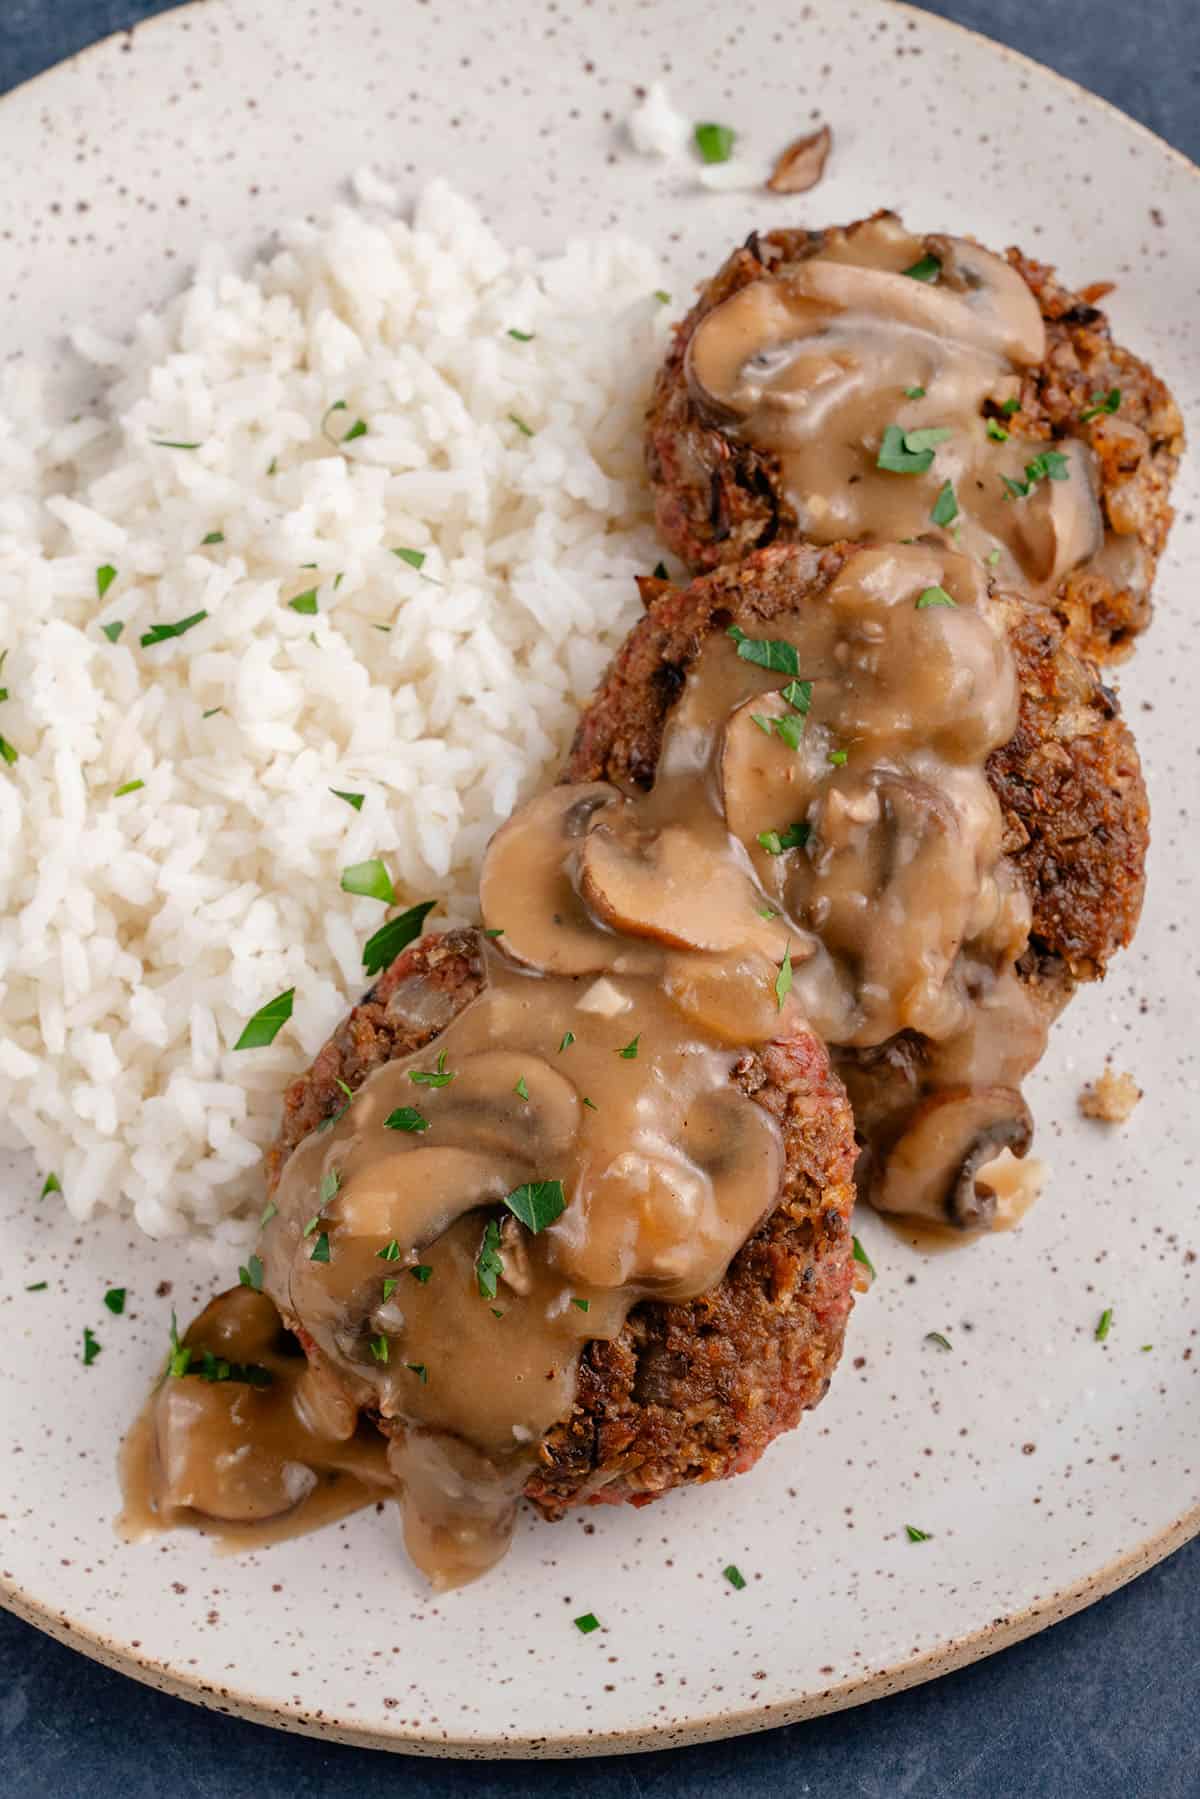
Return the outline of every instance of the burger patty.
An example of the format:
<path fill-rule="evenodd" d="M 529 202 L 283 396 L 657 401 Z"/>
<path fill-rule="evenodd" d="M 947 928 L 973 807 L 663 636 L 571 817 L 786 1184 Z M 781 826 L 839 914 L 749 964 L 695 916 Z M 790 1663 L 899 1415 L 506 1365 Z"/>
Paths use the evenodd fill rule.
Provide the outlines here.
<path fill-rule="evenodd" d="M 1069 650 L 1065 625 L 1055 613 L 1002 598 L 1009 637 L 1016 659 L 1020 691 L 1018 726 L 1012 740 L 988 759 L 988 777 L 1004 815 L 1005 845 L 1029 892 L 1033 910 L 1030 967 L 1045 972 L 1048 961 L 1060 961 L 1072 980 L 1099 978 L 1112 954 L 1131 939 L 1140 912 L 1148 834 L 1148 807 L 1136 748 L 1115 699 L 1092 667 Z M 580 721 L 563 779 L 576 782 L 607 780 L 626 791 L 646 791 L 653 786 L 667 717 L 705 640 L 736 622 L 750 634 L 801 608 L 824 592 L 857 546 L 841 544 L 822 549 L 804 545 L 776 545 L 698 578 L 682 589 L 654 579 L 641 582 L 647 611 L 626 640 Z"/>
<path fill-rule="evenodd" d="M 1054 597 L 1054 609 L 1067 644 L 1080 654 L 1102 660 L 1122 654 L 1149 622 L 1154 572 L 1173 518 L 1168 496 L 1184 443 L 1182 419 L 1170 392 L 1144 361 L 1113 342 L 1106 315 L 1092 302 L 1108 290 L 1106 283 L 1075 293 L 1060 285 L 1053 269 L 1010 247 L 1006 258 L 1030 286 L 1046 322 L 1046 360 L 1023 376 L 1019 420 L 1022 436 L 1049 443 L 1073 436 L 1090 445 L 1096 459 L 1104 518 L 1122 553 L 1115 559 L 1101 557 L 1069 574 Z M 657 379 L 647 419 L 646 454 L 660 533 L 686 566 L 696 572 L 735 562 L 758 547 L 801 540 L 797 520 L 782 488 L 778 459 L 725 432 L 700 414 L 689 390 L 684 358 L 699 320 L 741 287 L 814 256 L 857 228 L 853 225 L 821 231 L 783 230 L 751 235 L 703 288 L 696 304 L 676 329 L 672 347 Z M 1120 389 L 1119 409 L 1084 421 L 1095 395 Z"/>
<path fill-rule="evenodd" d="M 850 1228 L 856 1139 L 849 1104 L 821 1043 L 807 1032 L 742 1055 L 731 1079 L 778 1122 L 784 1144 L 784 1174 L 777 1205 L 733 1260 L 721 1284 L 696 1300 L 676 1303 L 644 1301 L 635 1306 L 618 1338 L 584 1345 L 572 1413 L 545 1436 L 525 1494 L 548 1519 L 583 1501 L 648 1502 L 680 1484 L 716 1479 L 750 1468 L 770 1442 L 823 1397 L 839 1358 L 852 1298 L 853 1264 Z M 267 1157 L 268 1189 L 273 1193 L 290 1154 L 311 1131 L 345 1105 L 344 1085 L 355 1090 L 375 1068 L 424 1048 L 484 988 L 477 933 L 463 930 L 425 937 L 398 956 L 285 1094 L 282 1127 Z M 389 1014 L 388 999 L 400 982 L 423 976 L 434 999 L 426 1009 L 437 1022 L 422 1029 Z M 318 1355 L 299 1318 L 288 1319 L 311 1356 Z"/>

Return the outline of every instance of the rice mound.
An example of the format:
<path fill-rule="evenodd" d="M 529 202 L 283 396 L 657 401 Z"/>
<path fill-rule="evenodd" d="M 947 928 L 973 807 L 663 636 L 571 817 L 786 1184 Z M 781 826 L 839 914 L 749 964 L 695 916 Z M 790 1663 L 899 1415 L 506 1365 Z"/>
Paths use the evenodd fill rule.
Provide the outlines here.
<path fill-rule="evenodd" d="M 260 1202 L 259 1158 L 276 1130 L 280 1094 L 365 985 L 360 947 L 387 915 L 380 902 L 341 891 L 343 868 L 381 857 L 403 904 L 437 897 L 436 924 L 472 918 L 479 858 L 491 833 L 566 748 L 577 712 L 639 608 L 633 579 L 659 558 L 640 461 L 641 416 L 667 328 L 655 255 L 621 238 L 574 242 L 549 260 L 503 246 L 469 205 L 439 182 L 421 197 L 411 226 L 384 210 L 395 200 L 373 176 L 361 176 L 356 207 L 282 231 L 277 251 L 242 276 L 214 249 L 176 300 L 139 320 L 132 346 L 78 331 L 73 348 L 95 367 L 103 398 L 94 412 L 64 424 L 48 420 L 37 374 L 10 364 L 0 387 L 0 730 L 16 761 L 0 761 L 0 1143 L 30 1146 L 80 1221 L 100 1207 L 129 1210 L 150 1235 L 217 1228 Z M 269 1048 L 232 1052 L 247 1018 L 290 986 L 295 1014 Z M 141 635 L 204 611 L 203 622 L 144 648 Z M 329 789 L 365 795 L 357 811 Z"/>

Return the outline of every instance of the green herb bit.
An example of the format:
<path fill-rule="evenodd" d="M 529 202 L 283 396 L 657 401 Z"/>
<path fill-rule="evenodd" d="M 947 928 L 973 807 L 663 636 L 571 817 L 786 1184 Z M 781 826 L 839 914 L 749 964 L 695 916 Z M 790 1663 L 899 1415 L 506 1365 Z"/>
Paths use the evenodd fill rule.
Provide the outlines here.
<path fill-rule="evenodd" d="M 187 1373 L 192 1354 L 190 1347 L 182 1344 L 178 1334 L 176 1313 L 172 1308 L 169 1332 L 169 1353 L 164 1376 L 180 1378 Z"/>
<path fill-rule="evenodd" d="M 266 471 L 268 476 L 272 476 L 276 474 L 278 466 L 277 458 L 273 457 Z"/>
<path fill-rule="evenodd" d="M 560 1180 L 545 1180 L 527 1183 L 517 1187 L 505 1197 L 504 1205 L 535 1235 L 554 1222 L 566 1208 L 563 1184 Z"/>
<path fill-rule="evenodd" d="M 202 719 L 206 720 L 224 711 L 223 706 L 217 706 L 205 710 L 202 714 Z"/>
<path fill-rule="evenodd" d="M 8 766 L 13 766 L 19 758 L 19 753 L 16 749 L 7 739 L 0 735 L 0 756 Z"/>
<path fill-rule="evenodd" d="M 926 389 L 922 386 L 912 386 L 904 389 L 905 396 L 911 400 L 917 400 L 925 397 Z"/>
<path fill-rule="evenodd" d="M 526 437 L 531 437 L 535 434 L 533 430 L 524 420 L 514 413 L 510 412 L 507 416 L 509 421 Z"/>
<path fill-rule="evenodd" d="M 1010 397 L 1000 405 L 999 410 L 1006 416 L 1011 418 L 1016 413 L 1020 410 L 1021 403 L 1019 397 Z"/>
<path fill-rule="evenodd" d="M 116 643 L 124 630 L 124 621 L 113 621 L 101 626 L 102 632 L 110 643 Z"/>
<path fill-rule="evenodd" d="M 912 279 L 926 283 L 935 283 L 940 273 L 942 265 L 939 259 L 931 254 L 926 253 L 919 260 L 902 271 L 902 274 Z"/>
<path fill-rule="evenodd" d="M 778 1010 L 782 1010 L 793 985 L 793 973 L 789 944 L 786 948 L 774 984 L 774 989 Z"/>
<path fill-rule="evenodd" d="M 89 1327 L 85 1327 L 83 1334 L 83 1347 L 82 1360 L 85 1367 L 90 1366 L 101 1352 L 102 1347 Z"/>
<path fill-rule="evenodd" d="M 598 1112 L 598 1106 L 589 1097 L 584 1096 L 581 1102 L 584 1107 Z"/>
<path fill-rule="evenodd" d="M 752 722 L 767 736 L 773 735 L 774 729 L 774 720 L 766 715 L 760 714 L 751 714 Z"/>
<path fill-rule="evenodd" d="M 987 554 L 986 561 L 989 567 L 994 567 L 999 563 L 1001 554 L 1000 548 L 996 546 Z"/>
<path fill-rule="evenodd" d="M 330 1239 L 327 1232 L 322 1231 L 318 1236 L 309 1259 L 314 1262 L 329 1263 L 330 1259 Z"/>
<path fill-rule="evenodd" d="M 616 1053 L 623 1059 L 632 1060 L 637 1058 L 640 1039 L 640 1033 L 626 1045 L 620 1048 Z"/>
<path fill-rule="evenodd" d="M 765 831 L 758 834 L 757 841 L 769 855 L 779 855 L 792 848 L 805 846 L 811 834 L 811 826 L 804 820 L 797 822 L 781 831 Z"/>
<path fill-rule="evenodd" d="M 313 1215 L 304 1227 L 302 1235 L 306 1239 L 314 1233 L 319 1227 L 321 1220 L 321 1215 L 318 1213 Z"/>
<path fill-rule="evenodd" d="M 212 531 L 204 536 L 202 540 L 202 547 L 206 546 L 219 544 L 225 541 L 224 533 L 220 531 Z"/>
<path fill-rule="evenodd" d="M 388 966 L 409 944 L 420 936 L 425 919 L 435 906 L 435 901 L 419 903 L 386 923 L 365 942 L 362 955 L 364 971 L 369 975 L 375 975 Z"/>
<path fill-rule="evenodd" d="M 327 409 L 321 421 L 320 431 L 335 448 L 367 434 L 367 424 L 361 419 L 357 419 L 341 439 L 336 438 L 327 428 L 329 420 L 334 413 L 345 411 L 347 407 L 346 401 L 342 399 L 335 402 Z"/>
<path fill-rule="evenodd" d="M 848 751 L 844 749 L 840 749 L 829 752 L 827 759 L 830 764 L 837 767 L 845 766 L 848 760 Z"/>
<path fill-rule="evenodd" d="M 261 1292 L 263 1287 L 264 1268 L 261 1259 L 257 1254 L 252 1254 L 249 1259 L 247 1265 L 238 1267 L 239 1284 L 257 1292 Z"/>
<path fill-rule="evenodd" d="M 294 612 L 307 616 L 313 616 L 318 614 L 318 590 L 314 588 L 302 593 L 289 600 L 288 605 Z"/>
<path fill-rule="evenodd" d="M 788 714 L 775 719 L 774 724 L 776 734 L 792 752 L 798 752 L 805 728 L 805 718 L 803 714 Z"/>
<path fill-rule="evenodd" d="M 518 1078 L 514 1088 L 514 1092 L 518 1097 L 524 1101 L 528 1101 L 529 1095 L 527 1084 L 523 1075 Z"/>
<path fill-rule="evenodd" d="M 934 524 L 943 527 L 950 525 L 958 517 L 959 509 L 952 483 L 947 479 L 939 491 L 930 513 L 930 518 Z"/>
<path fill-rule="evenodd" d="M 890 423 L 884 431 L 876 463 L 877 468 L 885 471 L 906 474 L 925 473 L 933 463 L 935 445 L 950 435 L 949 428 L 932 428 L 918 432 L 908 432 L 898 425 Z"/>
<path fill-rule="evenodd" d="M 924 1341 L 933 1343 L 943 1350 L 950 1351 L 952 1346 L 948 1338 L 942 1333 L 935 1331 L 927 1332 Z"/>
<path fill-rule="evenodd" d="M 347 867 L 342 874 L 340 883 L 342 890 L 355 895 L 376 899 L 387 905 L 396 903 L 396 893 L 389 873 L 384 863 L 377 858 L 369 861 Z"/>
<path fill-rule="evenodd" d="M 521 331 L 515 328 L 509 328 L 507 334 L 511 338 L 518 342 L 525 343 L 533 340 L 534 334 Z"/>
<path fill-rule="evenodd" d="M 989 417 L 986 423 L 986 434 L 990 440 L 1001 443 L 1008 441 L 1010 436 L 1009 431 L 996 420 Z"/>
<path fill-rule="evenodd" d="M 105 564 L 97 568 L 95 574 L 98 598 L 103 599 L 117 576 L 117 569 L 112 565 Z"/>
<path fill-rule="evenodd" d="M 499 1252 L 500 1238 L 500 1227 L 497 1219 L 491 1219 L 487 1223 L 475 1265 L 478 1290 L 481 1296 L 491 1301 L 497 1296 L 497 1283 L 503 1272 L 503 1260 Z"/>
<path fill-rule="evenodd" d="M 669 304 L 671 299 L 670 293 L 665 290 L 660 289 L 654 291 L 654 298 L 661 304 Z"/>
<path fill-rule="evenodd" d="M 769 921 L 779 916 L 777 910 L 768 905 L 764 905 L 756 908 L 757 914 L 762 918 Z"/>
<path fill-rule="evenodd" d="M 656 564 L 653 574 L 653 579 L 667 581 L 670 579 L 668 570 L 665 564 L 661 560 Z"/>
<path fill-rule="evenodd" d="M 359 419 L 354 422 L 341 441 L 343 445 L 367 434 L 368 428 L 365 420 Z"/>
<path fill-rule="evenodd" d="M 591 1634 L 600 1628 L 600 1624 L 595 1614 L 590 1611 L 572 1620 L 576 1628 L 583 1635 Z"/>
<path fill-rule="evenodd" d="M 912 1543 L 918 1543 L 930 1540 L 930 1534 L 910 1524 L 906 1524 L 905 1529 L 908 1540 Z"/>
<path fill-rule="evenodd" d="M 377 1258 L 389 1261 L 395 1261 L 400 1259 L 402 1253 L 398 1241 L 393 1237 L 381 1251 L 377 1252 Z"/>
<path fill-rule="evenodd" d="M 422 1384 L 428 1384 L 428 1373 L 425 1364 L 407 1363 L 405 1365 L 407 1369 L 415 1374 Z"/>
<path fill-rule="evenodd" d="M 199 449 L 201 445 L 200 441 L 168 440 L 153 438 L 149 441 L 156 446 L 189 451 Z"/>
<path fill-rule="evenodd" d="M 114 790 L 113 798 L 119 798 L 144 788 L 145 782 L 141 779 L 135 779 L 123 784 Z"/>
<path fill-rule="evenodd" d="M 1051 449 L 1034 456 L 1024 467 L 1024 480 L 1018 481 L 1005 476 L 1001 478 L 1008 498 L 1012 499 L 1026 497 L 1044 479 L 1059 481 L 1068 479 L 1070 473 L 1069 460 L 1065 454 Z"/>
<path fill-rule="evenodd" d="M 694 140 L 702 161 L 707 164 L 720 164 L 730 160 L 737 134 L 732 128 L 718 123 L 706 122 L 696 124 L 694 128 Z"/>
<path fill-rule="evenodd" d="M 758 639 L 749 637 L 736 624 L 727 628 L 727 634 L 736 644 L 739 657 L 759 667 L 796 677 L 799 672 L 797 653 L 793 645 L 783 640 Z"/>
<path fill-rule="evenodd" d="M 440 1088 L 449 1084 L 455 1078 L 455 1072 L 445 1070 L 446 1052 L 442 1050 L 437 1057 L 434 1071 L 410 1070 L 409 1077 L 414 1084 L 436 1088 Z"/>
<path fill-rule="evenodd" d="M 206 619 L 209 615 L 205 609 L 176 622 L 154 626 L 140 636 L 140 643 L 143 648 L 150 647 L 169 639 L 180 637 Z"/>
<path fill-rule="evenodd" d="M 55 1193 L 61 1194 L 63 1190 L 59 1178 L 55 1173 L 51 1172 L 46 1177 L 39 1198 L 44 1199 L 49 1195 Z"/>
<path fill-rule="evenodd" d="M 380 1363 L 388 1363 L 390 1351 L 388 1338 L 383 1333 L 369 1339 L 369 1347 L 374 1360 Z"/>
<path fill-rule="evenodd" d="M 927 609 L 933 607 L 945 607 L 956 608 L 957 603 L 941 586 L 935 585 L 923 590 L 915 604 L 917 610 Z"/>
<path fill-rule="evenodd" d="M 737 1592 L 745 1589 L 747 1582 L 736 1564 L 731 1563 L 723 1569 L 723 1577 Z"/>
<path fill-rule="evenodd" d="M 1107 1307 L 1102 1313 L 1095 1329 L 1095 1339 L 1102 1342 L 1106 1340 L 1109 1334 L 1114 1315 L 1112 1307 Z"/>
<path fill-rule="evenodd" d="M 391 553 L 397 558 L 419 573 L 422 569 L 426 560 L 426 553 L 412 548 L 394 548 Z"/>
<path fill-rule="evenodd" d="M 361 793 L 357 793 L 329 788 L 329 791 L 336 797 L 341 799 L 356 811 L 361 811 L 365 796 Z"/>
<path fill-rule="evenodd" d="M 505 934 L 503 928 L 487 928 L 484 932 L 485 937 L 492 939 L 497 939 Z"/>
<path fill-rule="evenodd" d="M 326 1172 L 322 1177 L 319 1188 L 319 1199 L 323 1207 L 335 1198 L 341 1186 L 342 1178 L 340 1171 L 335 1168 Z"/>
<path fill-rule="evenodd" d="M 261 1215 L 259 1229 L 264 1229 L 269 1222 L 278 1214 L 278 1204 L 272 1199 L 268 1201 Z"/>
<path fill-rule="evenodd" d="M 119 1316 L 124 1313 L 127 1289 L 123 1287 L 114 1287 L 106 1291 L 103 1297 L 103 1302 L 108 1310 L 115 1316 Z"/>
<path fill-rule="evenodd" d="M 1106 392 L 1099 391 L 1092 393 L 1092 404 L 1080 414 L 1081 422 L 1087 422 L 1099 416 L 1114 414 L 1120 407 L 1122 395 L 1120 388 L 1114 387 Z"/>
<path fill-rule="evenodd" d="M 877 1276 L 877 1272 L 859 1238 L 855 1235 L 852 1239 L 853 1259 L 865 1268 L 874 1280 Z"/>
<path fill-rule="evenodd" d="M 292 1017 L 295 991 L 294 987 L 287 990 L 268 1002 L 248 1020 L 233 1050 L 238 1051 L 268 1046 L 272 1043 L 285 1023 Z"/>
<path fill-rule="evenodd" d="M 401 1107 L 392 1111 L 384 1121 L 384 1128 L 414 1134 L 423 1133 L 430 1128 L 428 1119 L 416 1107 Z"/>
<path fill-rule="evenodd" d="M 28 1284 L 24 1290 L 29 1293 L 47 1290 L 48 1286 L 48 1282 L 44 1280 L 34 1283 Z"/>
<path fill-rule="evenodd" d="M 799 712 L 806 714 L 810 711 L 813 686 L 812 680 L 795 680 L 788 683 L 782 690 L 782 697 Z"/>
<path fill-rule="evenodd" d="M 572 1045 L 576 1040 L 575 1034 L 568 1029 L 563 1035 L 559 1045 L 558 1053 L 562 1053 Z"/>
<path fill-rule="evenodd" d="M 590 1300 L 573 1297 L 571 1302 L 573 1306 L 583 1313 L 588 1313 L 590 1309 Z"/>
<path fill-rule="evenodd" d="M 382 1298 L 385 1303 L 388 1300 L 399 1284 L 397 1278 L 388 1278 L 383 1282 L 382 1293 Z"/>
<path fill-rule="evenodd" d="M 417 1264 L 410 1267 L 408 1272 L 418 1283 L 423 1285 L 428 1282 L 433 1272 L 432 1265 Z"/>

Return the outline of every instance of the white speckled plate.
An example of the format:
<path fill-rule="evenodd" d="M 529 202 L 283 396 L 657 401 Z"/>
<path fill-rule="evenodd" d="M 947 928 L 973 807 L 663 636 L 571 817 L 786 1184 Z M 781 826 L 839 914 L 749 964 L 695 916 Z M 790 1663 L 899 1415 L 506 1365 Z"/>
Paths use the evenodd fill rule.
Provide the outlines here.
<path fill-rule="evenodd" d="M 67 1224 L 26 1160 L 0 1166 L 0 1410 L 0 1598 L 90 1654 L 200 1702 L 313 1733 L 444 1754 L 560 1754 L 663 1745 L 742 1731 L 869 1698 L 938 1673 L 1048 1624 L 1138 1572 L 1200 1527 L 1195 1289 L 1196 910 L 1194 602 L 1184 570 L 1200 549 L 1191 469 L 1185 470 L 1154 630 L 1121 679 L 1156 806 L 1149 897 L 1139 939 L 1104 986 L 1076 1000 L 1032 1089 L 1050 1190 L 1018 1231 L 957 1254 L 925 1259 L 868 1218 L 861 1226 L 881 1276 L 857 1310 L 845 1364 L 824 1407 L 737 1483 L 549 1527 L 528 1522 L 508 1563 L 480 1587 L 433 1601 L 400 1554 L 391 1515 L 364 1514 L 318 1536 L 234 1560 L 187 1534 L 132 1548 L 116 1541 L 114 1445 L 162 1354 L 170 1300 L 186 1316 L 213 1280 L 200 1252 L 139 1242 L 112 1223 L 85 1236 Z M 176 283 L 210 234 L 250 250 L 282 215 L 325 208 L 354 167 L 372 159 L 405 189 L 450 172 L 509 236 L 550 247 L 570 231 L 620 225 L 665 243 L 679 295 L 755 222 L 840 220 L 891 202 L 921 228 L 966 229 L 1059 262 L 1069 283 L 1117 278 L 1111 311 L 1121 335 L 1152 359 L 1200 419 L 1200 186 L 1195 168 L 1115 111 L 1014 55 L 899 5 L 742 0 L 738 7 L 470 0 L 436 7 L 397 0 L 209 0 L 115 38 L 8 97 L 0 108 L 0 354 L 54 354 L 68 320 L 118 331 Z M 731 121 L 766 155 L 819 116 L 833 123 L 836 145 L 824 185 L 803 200 L 697 192 L 687 175 L 630 155 L 619 130 L 636 85 L 662 74 L 689 115 Z M 1147 1089 L 1133 1123 L 1117 1135 L 1077 1117 L 1076 1092 L 1110 1051 Z M 83 1322 L 98 1330 L 104 1354 L 86 1371 L 77 1352 Z M 118 1281 L 131 1289 L 128 1315 L 110 1319 L 100 1299 Z M 570 1620 L 590 1608 L 605 1628 L 585 1639 Z M 720 1576 L 733 1560 L 749 1578 L 737 1593 Z M 1106 1305 L 1116 1313 L 1106 1344 L 1093 1335 Z M 936 1328 L 953 1338 L 949 1355 L 921 1340 Z"/>

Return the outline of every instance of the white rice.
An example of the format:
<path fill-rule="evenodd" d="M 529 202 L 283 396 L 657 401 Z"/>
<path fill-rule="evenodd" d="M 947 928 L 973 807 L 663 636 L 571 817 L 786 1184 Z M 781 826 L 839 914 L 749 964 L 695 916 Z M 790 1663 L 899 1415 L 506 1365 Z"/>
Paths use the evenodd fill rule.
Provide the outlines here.
<path fill-rule="evenodd" d="M 411 226 L 377 210 L 392 198 L 372 176 L 359 178 L 359 208 L 283 231 L 280 251 L 242 276 L 214 249 L 177 300 L 140 320 L 131 347 L 80 330 L 74 344 L 105 384 L 103 407 L 66 425 L 47 420 L 36 376 L 11 366 L 0 384 L 0 651 L 0 732 L 19 758 L 0 768 L 0 1142 L 29 1145 L 81 1221 L 101 1207 L 129 1210 L 149 1234 L 212 1229 L 261 1203 L 260 1155 L 276 1130 L 281 1094 L 364 986 L 360 945 L 386 918 L 381 904 L 339 890 L 345 866 L 382 857 L 404 904 L 437 897 L 430 925 L 473 917 L 479 858 L 492 831 L 562 755 L 582 703 L 638 609 L 633 577 L 659 559 L 640 464 L 641 409 L 667 326 L 654 255 L 618 238 L 572 243 L 550 260 L 504 247 L 469 206 L 441 183 L 423 195 Z M 245 1020 L 290 986 L 295 1013 L 270 1048 L 233 1053 Z M 209 617 L 182 636 L 141 648 L 142 633 L 205 610 Z M 287 601 L 315 586 L 319 615 L 298 614 Z M 391 553 L 399 547 L 425 554 L 419 573 Z M 340 439 L 361 418 L 368 429 L 339 449 L 321 431 Z M 365 794 L 357 812 L 329 789 Z M 102 598 L 96 570 L 118 570 Z"/>

